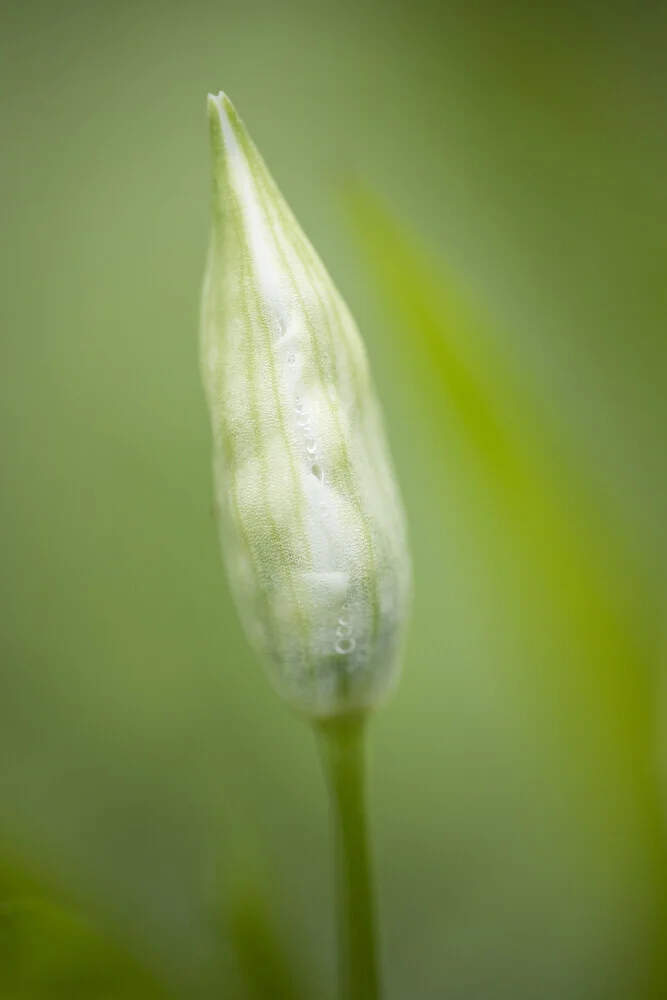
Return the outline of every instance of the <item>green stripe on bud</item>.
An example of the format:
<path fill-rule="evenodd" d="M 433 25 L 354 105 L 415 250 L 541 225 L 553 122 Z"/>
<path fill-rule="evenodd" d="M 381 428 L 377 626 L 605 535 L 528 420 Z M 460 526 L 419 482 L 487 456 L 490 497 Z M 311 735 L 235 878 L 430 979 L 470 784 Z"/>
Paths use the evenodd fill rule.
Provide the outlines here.
<path fill-rule="evenodd" d="M 313 716 L 327 717 L 374 706 L 381 700 L 398 674 L 411 579 L 403 512 L 363 344 L 348 309 L 275 184 L 227 96 L 208 97 L 213 163 L 213 222 L 202 300 L 201 368 L 212 424 L 215 487 L 223 553 L 231 588 L 250 642 L 258 653 L 275 687 L 293 706 Z"/>

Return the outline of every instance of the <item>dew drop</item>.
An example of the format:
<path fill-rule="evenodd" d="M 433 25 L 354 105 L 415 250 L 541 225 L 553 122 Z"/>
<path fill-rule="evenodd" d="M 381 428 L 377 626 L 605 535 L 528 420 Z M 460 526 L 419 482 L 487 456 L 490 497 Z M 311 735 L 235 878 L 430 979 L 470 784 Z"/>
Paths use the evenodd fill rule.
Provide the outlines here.
<path fill-rule="evenodd" d="M 310 455 L 314 455 L 317 449 L 317 443 L 315 439 L 311 436 L 306 438 L 305 446 Z"/>
<path fill-rule="evenodd" d="M 322 467 L 317 463 L 313 463 L 311 467 L 311 472 L 320 482 L 324 482 L 324 473 Z"/>
<path fill-rule="evenodd" d="M 296 357 L 294 353 L 290 352 L 287 357 L 287 362 L 289 367 L 292 368 L 295 366 L 296 362 Z"/>
<path fill-rule="evenodd" d="M 339 621 L 337 631 L 336 633 L 339 638 L 348 637 L 351 633 L 351 627 L 342 617 Z"/>
<path fill-rule="evenodd" d="M 356 646 L 355 640 L 350 636 L 348 637 L 341 637 L 336 644 L 335 649 L 336 652 L 341 655 L 347 655 L 353 652 Z"/>

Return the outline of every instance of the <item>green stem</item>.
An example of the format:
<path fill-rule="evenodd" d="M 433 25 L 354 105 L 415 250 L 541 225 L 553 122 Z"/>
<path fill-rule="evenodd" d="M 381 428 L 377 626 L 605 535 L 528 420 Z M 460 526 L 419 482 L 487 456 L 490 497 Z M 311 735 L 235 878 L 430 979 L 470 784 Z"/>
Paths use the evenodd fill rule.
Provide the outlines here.
<path fill-rule="evenodd" d="M 317 728 L 324 771 L 328 786 L 334 823 L 337 854 L 339 981 L 339 1000 L 379 1000 L 380 994 L 377 968 L 372 878 L 366 817 L 365 790 L 365 715 L 356 715 L 318 724 Z"/>

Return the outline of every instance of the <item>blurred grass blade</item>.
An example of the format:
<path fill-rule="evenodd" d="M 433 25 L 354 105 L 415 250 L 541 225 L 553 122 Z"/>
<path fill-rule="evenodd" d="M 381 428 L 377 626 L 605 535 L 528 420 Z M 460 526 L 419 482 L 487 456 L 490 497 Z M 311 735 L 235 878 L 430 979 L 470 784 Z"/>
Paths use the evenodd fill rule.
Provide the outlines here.
<path fill-rule="evenodd" d="M 24 877 L 5 865 L 0 872 L 0 996 L 5 1000 L 89 1000 L 98 996 L 110 1000 L 173 1000 L 174 996 L 145 968 L 80 915 L 46 897 L 35 882 Z"/>
<path fill-rule="evenodd" d="M 229 903 L 228 932 L 237 965 L 248 1000 L 273 1000 L 278 997 L 288 1000 L 306 1000 L 306 994 L 279 938 L 275 924 L 266 902 L 264 892 L 247 881 L 244 885 L 238 884 Z"/>
<path fill-rule="evenodd" d="M 281 907 L 265 852 L 258 838 L 255 824 L 248 819 L 241 806 L 242 797 L 238 795 L 234 810 L 226 811 L 224 823 L 227 840 L 219 854 L 209 880 L 211 917 L 221 943 L 219 981 L 225 984 L 233 982 L 236 994 L 248 1000 L 268 1000 L 279 997 L 288 1000 L 314 1000 L 306 984 L 309 978 L 308 951 L 302 942 L 297 956 L 292 954 L 290 933 L 285 920 L 278 919 Z"/>
<path fill-rule="evenodd" d="M 574 474 L 539 408 L 521 383 L 521 376 L 493 346 L 501 340 L 489 332 L 465 304 L 461 295 L 424 251 L 418 250 L 372 194 L 358 187 L 347 188 L 346 202 L 365 255 L 375 274 L 381 293 L 415 335 L 404 349 L 407 365 L 416 352 L 436 372 L 443 390 L 444 416 L 477 461 L 487 485 L 516 529 L 516 539 L 539 574 L 538 581 L 548 588 L 553 605 L 566 614 L 567 624 L 598 658 L 648 670 L 653 667 L 654 647 L 653 609 L 656 601 L 637 557 L 623 537 L 621 528 L 607 517 L 602 495 L 591 496 L 588 484 Z M 633 676 L 632 687 L 645 692 L 647 677 Z"/>
<path fill-rule="evenodd" d="M 493 508 L 495 530 L 507 535 L 530 587 L 569 645 L 583 654 L 562 663 L 557 684 L 563 685 L 570 705 L 585 700 L 588 723 L 595 725 L 604 765 L 622 774 L 640 812 L 663 908 L 661 937 L 664 942 L 666 873 L 655 756 L 654 717 L 658 592 L 641 558 L 605 506 L 604 492 L 592 476 L 583 474 L 561 444 L 544 410 L 526 384 L 524 367 L 502 349 L 502 336 L 471 309 L 454 281 L 401 228 L 371 191 L 353 184 L 344 191 L 345 207 L 383 301 L 398 320 L 392 331 L 407 378 L 424 387 L 429 381 L 439 399 L 419 397 L 461 448 L 456 457 L 440 453 L 433 460 L 449 464 L 464 455 L 466 460 L 447 470 L 451 478 L 467 476 L 476 481 L 465 486 L 485 492 L 486 510 Z M 657 956 L 650 996 L 661 996 L 666 984 L 665 954 Z M 489 532 L 489 525 L 480 514 L 479 532 Z"/>

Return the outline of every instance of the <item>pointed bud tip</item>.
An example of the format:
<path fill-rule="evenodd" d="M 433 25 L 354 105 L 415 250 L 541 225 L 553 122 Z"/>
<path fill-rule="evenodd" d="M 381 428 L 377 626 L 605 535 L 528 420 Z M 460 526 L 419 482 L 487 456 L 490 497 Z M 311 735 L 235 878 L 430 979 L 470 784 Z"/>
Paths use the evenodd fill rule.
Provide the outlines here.
<path fill-rule="evenodd" d="M 237 149 L 239 132 L 244 131 L 234 105 L 225 92 L 221 91 L 217 94 L 208 93 L 207 98 L 207 108 L 210 127 L 211 139 L 213 147 L 219 153 L 223 152 L 227 154 Z"/>
<path fill-rule="evenodd" d="M 208 93 L 207 98 L 207 105 L 209 114 L 216 113 L 220 115 L 225 113 L 226 107 L 232 107 L 231 102 L 227 96 L 222 90 L 216 94 Z"/>

